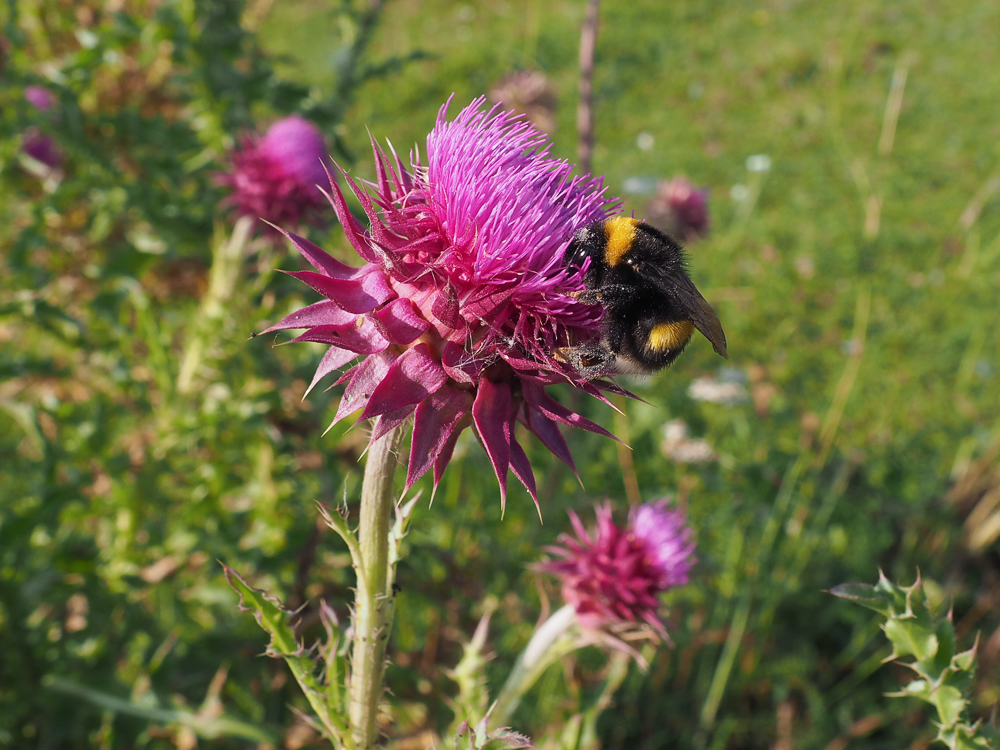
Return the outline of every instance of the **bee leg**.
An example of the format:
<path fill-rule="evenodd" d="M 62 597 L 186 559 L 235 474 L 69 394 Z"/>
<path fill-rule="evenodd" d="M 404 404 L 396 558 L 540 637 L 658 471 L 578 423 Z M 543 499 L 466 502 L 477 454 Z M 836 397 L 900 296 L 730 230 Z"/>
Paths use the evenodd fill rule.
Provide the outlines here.
<path fill-rule="evenodd" d="M 579 291 L 571 292 L 567 295 L 579 301 L 584 304 L 592 305 L 601 303 L 603 298 L 600 290 L 585 289 Z"/>
<path fill-rule="evenodd" d="M 555 353 L 557 359 L 569 365 L 586 380 L 592 380 L 615 374 L 616 370 L 617 355 L 600 342 L 592 342 L 586 344 L 558 349 Z"/>

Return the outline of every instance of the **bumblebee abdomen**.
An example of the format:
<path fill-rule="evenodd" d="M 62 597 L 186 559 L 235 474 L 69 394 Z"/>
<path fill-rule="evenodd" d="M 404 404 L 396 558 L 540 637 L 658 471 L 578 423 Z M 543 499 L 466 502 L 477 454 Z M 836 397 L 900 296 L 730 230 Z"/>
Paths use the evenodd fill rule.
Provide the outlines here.
<path fill-rule="evenodd" d="M 690 321 L 682 320 L 674 322 L 664 322 L 653 325 L 649 331 L 646 343 L 646 349 L 653 354 L 682 349 L 690 339 L 694 331 L 694 326 Z"/>

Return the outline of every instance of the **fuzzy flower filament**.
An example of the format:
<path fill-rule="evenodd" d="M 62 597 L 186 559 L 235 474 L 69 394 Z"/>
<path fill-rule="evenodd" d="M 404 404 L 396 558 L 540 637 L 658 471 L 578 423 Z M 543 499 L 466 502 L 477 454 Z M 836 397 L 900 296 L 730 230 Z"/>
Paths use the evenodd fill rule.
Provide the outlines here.
<path fill-rule="evenodd" d="M 343 173 L 343 179 L 363 207 L 370 227 L 364 229 L 351 214 L 339 185 L 331 179 L 330 200 L 348 240 L 365 264 L 358 269 L 339 262 L 305 238 L 286 234 L 316 270 L 291 273 L 326 298 L 274 324 L 268 331 L 306 328 L 295 340 L 329 344 L 309 388 L 334 371 L 353 363 L 337 382 L 346 385 L 334 422 L 360 411 L 362 419 L 374 419 L 373 442 L 413 416 L 407 487 L 433 468 L 435 486 L 453 453 L 458 434 L 471 425 L 490 459 L 505 500 L 507 474 L 511 470 L 537 502 L 534 477 L 525 452 L 514 435 L 519 421 L 558 457 L 574 468 L 560 423 L 607 434 L 604 429 L 560 405 L 546 393 L 544 386 L 568 382 L 604 400 L 600 386 L 587 382 L 555 355 L 559 348 L 599 334 L 600 309 L 578 302 L 570 293 L 583 287 L 578 272 L 565 269 L 562 255 L 576 228 L 611 215 L 617 203 L 608 199 L 599 180 L 572 176 L 572 165 L 548 155 L 547 137 L 509 112 L 483 111 L 481 98 L 448 121 L 446 104 L 427 139 L 426 163 L 414 156 L 410 168 L 374 145 L 376 181 L 363 187 Z"/>

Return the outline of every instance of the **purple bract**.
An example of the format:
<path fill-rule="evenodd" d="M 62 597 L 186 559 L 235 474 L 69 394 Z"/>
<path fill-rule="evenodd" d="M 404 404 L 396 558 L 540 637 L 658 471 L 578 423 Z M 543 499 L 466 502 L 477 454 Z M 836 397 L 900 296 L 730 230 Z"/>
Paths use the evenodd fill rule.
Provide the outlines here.
<path fill-rule="evenodd" d="M 313 218 L 326 205 L 319 186 L 327 182 L 325 165 L 328 161 L 323 138 L 314 125 L 299 116 L 292 116 L 275 122 L 263 137 L 249 136 L 243 138 L 240 149 L 232 154 L 232 169 L 219 180 L 233 190 L 228 202 L 241 214 L 260 218 L 277 225 L 295 226 Z"/>
<path fill-rule="evenodd" d="M 537 566 L 561 579 L 564 599 L 574 607 L 582 626 L 597 628 L 622 623 L 646 623 L 665 637 L 665 628 L 657 613 L 660 593 L 688 582 L 694 544 L 681 512 L 667 509 L 668 501 L 664 499 L 634 508 L 624 529 L 613 523 L 611 506 L 606 504 L 595 509 L 597 525 L 590 535 L 576 514 L 571 511 L 569 516 L 577 537 L 563 534 L 558 538 L 562 546 L 549 547 L 548 551 L 561 558 Z"/>
<path fill-rule="evenodd" d="M 427 140 L 426 165 L 415 156 L 409 169 L 374 145 L 377 180 L 364 188 L 343 174 L 371 223 L 367 231 L 354 219 L 337 184 L 331 179 L 331 201 L 349 242 L 367 264 L 349 268 L 300 236 L 286 235 L 316 270 L 291 273 L 327 299 L 287 316 L 268 331 L 307 328 L 296 340 L 330 344 L 310 385 L 361 357 L 337 382 L 347 383 L 334 422 L 361 410 L 361 419 L 374 418 L 373 442 L 413 416 L 407 487 L 432 468 L 435 486 L 451 457 L 458 435 L 470 425 L 484 447 L 500 483 L 502 503 L 510 469 L 537 501 L 533 472 L 514 431 L 518 421 L 570 467 L 574 465 L 558 424 L 567 424 L 603 434 L 609 433 L 551 399 L 544 386 L 568 382 L 603 400 L 602 387 L 586 381 L 555 355 L 560 346 L 598 335 L 601 309 L 578 302 L 570 293 L 583 287 L 578 273 L 565 270 L 562 257 L 575 228 L 610 215 L 618 203 L 607 198 L 600 180 L 573 176 L 571 164 L 548 155 L 547 137 L 511 113 L 484 109 L 480 98 L 449 122 L 444 105 Z"/>

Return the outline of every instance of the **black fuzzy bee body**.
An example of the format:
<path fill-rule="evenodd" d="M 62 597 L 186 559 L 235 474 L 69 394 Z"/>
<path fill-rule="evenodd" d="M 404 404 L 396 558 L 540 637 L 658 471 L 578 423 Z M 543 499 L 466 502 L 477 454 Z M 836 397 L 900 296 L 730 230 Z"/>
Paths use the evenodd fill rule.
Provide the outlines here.
<path fill-rule="evenodd" d="M 628 217 L 615 217 L 590 224 L 578 230 L 566 251 L 565 262 L 569 267 L 582 268 L 590 258 L 583 277 L 585 290 L 574 295 L 581 301 L 602 306 L 604 310 L 601 339 L 562 349 L 560 356 L 588 379 L 615 374 L 649 374 L 670 365 L 680 354 L 697 329 L 712 343 L 716 353 L 728 358 L 725 335 L 717 315 L 692 282 L 685 269 L 683 250 L 671 238 L 644 222 Z"/>

